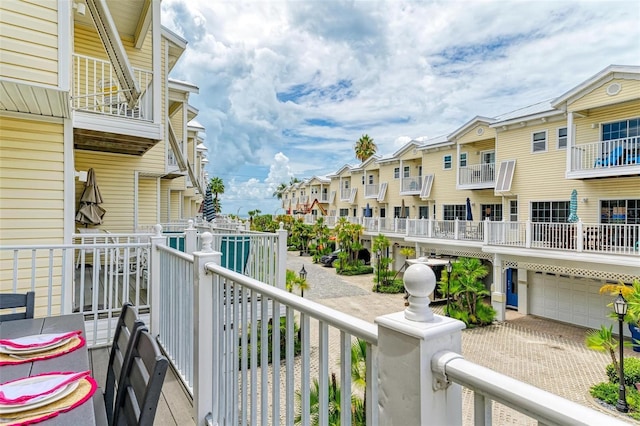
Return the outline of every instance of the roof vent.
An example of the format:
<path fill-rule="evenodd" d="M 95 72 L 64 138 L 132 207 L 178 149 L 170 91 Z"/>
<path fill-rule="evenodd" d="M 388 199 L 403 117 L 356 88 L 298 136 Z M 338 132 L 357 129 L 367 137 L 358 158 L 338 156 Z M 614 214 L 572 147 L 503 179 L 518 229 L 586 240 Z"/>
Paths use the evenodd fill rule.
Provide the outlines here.
<path fill-rule="evenodd" d="M 621 84 L 619 83 L 613 83 L 609 85 L 606 90 L 606 93 L 611 96 L 617 95 L 621 90 Z"/>
<path fill-rule="evenodd" d="M 484 133 L 484 129 L 482 127 L 478 127 L 476 130 L 476 134 L 478 135 L 482 135 Z"/>

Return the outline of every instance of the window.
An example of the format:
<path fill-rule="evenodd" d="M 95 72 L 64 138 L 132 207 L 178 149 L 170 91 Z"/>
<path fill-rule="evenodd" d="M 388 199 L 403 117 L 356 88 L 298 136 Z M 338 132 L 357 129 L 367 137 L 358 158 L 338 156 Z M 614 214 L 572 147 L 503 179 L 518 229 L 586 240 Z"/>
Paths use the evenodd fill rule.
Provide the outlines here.
<path fill-rule="evenodd" d="M 386 208 L 382 208 L 381 206 L 380 211 L 380 216 L 381 218 L 385 218 L 386 216 Z"/>
<path fill-rule="evenodd" d="M 404 166 L 403 171 L 403 177 L 406 178 L 410 177 L 410 166 Z"/>
<path fill-rule="evenodd" d="M 482 164 L 495 164 L 495 152 L 496 151 L 493 150 L 489 151 L 485 151 L 481 152 Z"/>
<path fill-rule="evenodd" d="M 443 205 L 443 220 L 455 220 L 456 218 L 460 220 L 466 220 L 466 204 L 462 204 L 458 205 Z"/>
<path fill-rule="evenodd" d="M 394 177 L 395 179 L 399 179 L 400 175 L 400 169 L 401 168 L 398 167 L 394 168 Z"/>
<path fill-rule="evenodd" d="M 363 174 L 362 179 L 362 185 L 366 184 L 365 183 L 365 177 Z"/>
<path fill-rule="evenodd" d="M 343 188 L 345 189 L 349 189 L 350 185 L 349 180 L 344 180 L 343 183 Z"/>
<path fill-rule="evenodd" d="M 373 175 L 369 175 L 368 178 L 368 182 L 370 185 L 374 184 L 374 177 Z"/>
<path fill-rule="evenodd" d="M 540 132 L 536 132 L 532 134 L 532 152 L 542 152 L 547 150 L 547 131 L 542 131 Z"/>
<path fill-rule="evenodd" d="M 503 214 L 502 213 L 502 204 L 481 204 L 481 208 L 482 218 L 483 221 L 487 219 L 491 221 L 502 221 Z"/>
<path fill-rule="evenodd" d="M 341 208 L 339 211 L 339 216 L 342 217 L 348 217 L 349 213 L 349 209 L 347 208 Z"/>
<path fill-rule="evenodd" d="M 569 201 L 557 201 L 555 202 L 532 202 L 531 207 L 531 218 L 532 222 L 543 222 L 566 223 L 569 215 Z"/>
<path fill-rule="evenodd" d="M 311 189 L 311 194 L 313 195 L 318 194 L 318 188 L 316 187 L 312 188 Z"/>
<path fill-rule="evenodd" d="M 601 216 L 600 223 L 606 223 L 635 224 L 640 224 L 640 199 L 628 199 L 626 200 L 602 200 L 600 203 Z"/>
<path fill-rule="evenodd" d="M 466 167 L 467 165 L 467 153 L 460 153 L 459 164 L 460 167 Z"/>
<path fill-rule="evenodd" d="M 443 168 L 444 170 L 448 170 L 452 168 L 452 156 L 450 155 L 445 155 L 443 158 Z"/>
<path fill-rule="evenodd" d="M 612 123 L 603 124 L 602 129 L 602 141 L 618 139 L 635 136 L 640 136 L 640 117 L 635 119 L 625 120 Z"/>
<path fill-rule="evenodd" d="M 510 216 L 509 220 L 512 222 L 517 222 L 518 220 L 518 201 L 516 200 L 510 200 L 510 205 L 509 203 L 510 209 Z"/>
<path fill-rule="evenodd" d="M 401 215 L 402 211 L 402 208 L 399 206 L 395 206 L 394 209 L 394 218 L 398 218 L 403 217 L 408 218 L 409 216 L 409 207 L 407 206 L 405 206 L 404 214 L 403 216 Z"/>
<path fill-rule="evenodd" d="M 427 206 L 419 206 L 419 208 L 418 217 L 421 219 L 429 219 L 429 207 Z"/>
<path fill-rule="evenodd" d="M 557 146 L 558 149 L 565 149 L 567 146 L 567 129 L 565 126 L 564 128 L 560 128 L 558 129 L 557 138 L 558 145 Z"/>
<path fill-rule="evenodd" d="M 421 177 L 422 175 L 422 166 L 420 166 L 422 165 L 418 166 L 418 176 Z"/>

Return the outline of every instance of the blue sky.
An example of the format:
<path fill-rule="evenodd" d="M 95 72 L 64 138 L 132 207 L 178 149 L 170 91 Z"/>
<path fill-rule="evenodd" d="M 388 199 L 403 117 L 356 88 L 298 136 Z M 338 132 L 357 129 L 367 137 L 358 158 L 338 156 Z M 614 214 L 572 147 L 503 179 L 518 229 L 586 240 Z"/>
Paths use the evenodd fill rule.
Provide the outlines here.
<path fill-rule="evenodd" d="M 271 195 L 277 185 L 294 177 L 302 178 L 333 173 L 346 164 L 357 164 L 352 147 L 364 132 L 373 138 L 383 156 L 395 151 L 412 138 L 446 135 L 477 115 L 491 117 L 558 96 L 611 64 L 640 66 L 640 1 L 515 1 L 262 1 L 162 0 L 163 25 L 185 38 L 190 43 L 171 76 L 198 85 L 201 92 L 189 100 L 200 112 L 196 120 L 206 128 L 205 143 L 209 150 L 208 175 L 222 177 L 226 190 L 222 198 L 223 212 L 244 215 L 255 208 L 270 214 L 283 211 Z"/>

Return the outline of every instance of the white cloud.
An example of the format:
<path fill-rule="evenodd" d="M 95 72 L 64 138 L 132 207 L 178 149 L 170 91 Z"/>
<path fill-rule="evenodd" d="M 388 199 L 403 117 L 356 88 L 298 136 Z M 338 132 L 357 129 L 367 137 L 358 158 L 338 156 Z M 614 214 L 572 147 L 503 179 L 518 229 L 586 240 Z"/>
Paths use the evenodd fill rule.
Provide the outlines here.
<path fill-rule="evenodd" d="M 163 0 L 163 24 L 189 40 L 188 48 L 173 72 L 174 77 L 198 84 L 201 93 L 190 100 L 201 111 L 196 119 L 206 127 L 210 176 L 221 176 L 238 201 L 258 192 L 263 199 L 270 197 L 269 189 L 293 176 L 302 178 L 334 172 L 346 163 L 356 163 L 352 146 L 364 132 L 373 137 L 382 156 L 396 151 L 408 137 L 446 135 L 476 115 L 493 116 L 557 96 L 611 64 L 638 64 L 640 53 L 640 11 L 635 1 L 366 1 L 223 2 L 206 0 Z M 283 102 L 282 94 L 300 95 L 295 102 Z"/>

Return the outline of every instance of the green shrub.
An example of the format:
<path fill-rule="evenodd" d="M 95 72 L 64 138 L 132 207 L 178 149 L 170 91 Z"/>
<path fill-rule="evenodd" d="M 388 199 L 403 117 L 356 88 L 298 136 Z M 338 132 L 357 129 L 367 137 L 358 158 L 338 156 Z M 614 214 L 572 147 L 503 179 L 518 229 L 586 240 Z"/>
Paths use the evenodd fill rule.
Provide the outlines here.
<path fill-rule="evenodd" d="M 348 268 L 342 269 L 342 271 L 338 274 L 348 276 L 360 275 L 369 274 L 373 273 L 373 267 L 369 266 L 359 265 L 358 267 L 352 268 Z"/>
<path fill-rule="evenodd" d="M 607 382 L 601 382 L 591 387 L 590 392 L 591 396 L 608 404 L 615 406 L 618 400 L 619 392 L 619 386 L 617 383 Z M 635 387 L 626 387 L 626 399 L 630 412 L 629 411 L 628 416 L 637 420 L 640 419 L 640 394 Z"/>
<path fill-rule="evenodd" d="M 380 293 L 391 294 L 404 293 L 405 291 L 404 284 L 402 279 L 397 279 L 395 280 L 389 281 L 385 284 L 382 283 L 378 286 L 374 285 L 372 289 L 375 293 L 376 289 Z"/>
<path fill-rule="evenodd" d="M 640 382 L 640 359 L 633 357 L 624 358 L 624 367 L 625 385 L 630 386 L 635 388 L 635 384 Z M 606 373 L 609 378 L 610 383 L 618 384 L 618 372 L 615 368 L 613 364 L 608 364 L 606 367 Z"/>
<path fill-rule="evenodd" d="M 280 359 L 284 359 L 286 355 L 286 317 L 280 317 Z M 257 321 L 257 334 L 255 342 L 257 346 L 257 365 L 260 366 L 262 361 L 261 358 L 261 350 L 262 346 L 261 337 L 261 321 Z M 294 356 L 301 354 L 301 341 L 299 333 L 299 325 L 294 321 Z M 248 367 L 251 368 L 251 345 L 254 340 L 250 332 L 251 331 L 250 324 L 247 325 L 248 337 L 246 349 Z M 267 329 L 268 331 L 268 363 L 272 363 L 272 320 L 269 320 Z M 239 364 L 241 367 L 242 347 L 242 341 L 240 337 L 239 342 L 240 347 L 239 358 Z"/>

